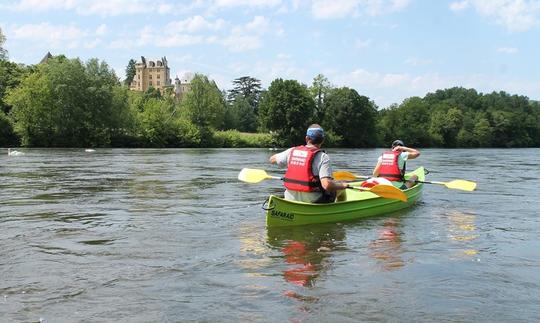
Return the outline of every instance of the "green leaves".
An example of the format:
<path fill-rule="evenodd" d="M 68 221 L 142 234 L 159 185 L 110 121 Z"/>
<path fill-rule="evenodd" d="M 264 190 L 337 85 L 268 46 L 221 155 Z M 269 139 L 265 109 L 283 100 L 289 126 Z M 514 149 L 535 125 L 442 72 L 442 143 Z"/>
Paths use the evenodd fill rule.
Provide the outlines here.
<path fill-rule="evenodd" d="M 264 130 L 269 130 L 275 132 L 279 144 L 287 146 L 305 144 L 305 132 L 307 128 L 313 122 L 313 116 L 315 108 L 315 104 L 306 86 L 301 84 L 294 80 L 289 80 L 275 79 L 261 99 L 259 110 L 259 119 L 261 126 Z"/>
<path fill-rule="evenodd" d="M 224 107 L 225 103 L 220 91 L 215 83 L 210 81 L 206 76 L 197 73 L 191 83 L 191 89 L 182 101 L 182 108 L 183 114 L 198 130 L 201 134 L 202 139 L 201 144 L 209 141 L 213 130 L 218 128 L 222 124 L 225 110 Z"/>
<path fill-rule="evenodd" d="M 411 98 L 406 100 L 400 105 L 379 112 L 378 129 L 384 146 L 388 146 L 391 141 L 396 138 L 404 139 L 407 145 L 425 147 L 433 146 L 438 147 L 528 147 L 540 145 L 540 105 L 523 96 L 511 95 L 504 92 L 495 92 L 488 94 L 477 93 L 474 89 L 465 89 L 456 87 L 427 94 L 424 98 Z"/>
<path fill-rule="evenodd" d="M 375 126 L 375 120 L 377 112 L 374 103 L 364 96 L 360 96 L 354 89 L 344 87 L 331 90 L 325 100 L 326 110 L 324 124 L 327 128 L 342 138 L 342 142 L 345 147 L 367 147 L 375 145 L 377 141 Z"/>
<path fill-rule="evenodd" d="M 7 102 L 13 106 L 11 115 L 15 123 L 15 131 L 20 136 L 23 145 L 49 147 L 53 146 L 70 147 L 105 145 L 110 144 L 111 129 L 121 127 L 121 120 L 113 117 L 119 115 L 117 109 L 127 109 L 127 105 L 116 105 L 114 87 L 119 86 L 117 78 L 106 63 L 93 59 L 84 64 L 77 59 L 67 59 L 63 57 L 56 57 L 38 66 L 36 71 L 24 79 L 18 87 L 9 93 Z"/>

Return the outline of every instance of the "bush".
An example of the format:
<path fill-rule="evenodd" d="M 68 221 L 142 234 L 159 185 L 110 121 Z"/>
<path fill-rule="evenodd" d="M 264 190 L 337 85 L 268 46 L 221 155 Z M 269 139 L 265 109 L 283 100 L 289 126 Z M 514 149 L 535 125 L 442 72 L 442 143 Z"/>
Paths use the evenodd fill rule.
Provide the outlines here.
<path fill-rule="evenodd" d="M 260 133 L 242 133 L 236 130 L 228 130 L 226 131 L 216 131 L 213 136 L 213 139 L 211 145 L 218 148 L 243 148 L 262 147 L 266 147 L 271 146 L 272 139 L 270 134 Z"/>

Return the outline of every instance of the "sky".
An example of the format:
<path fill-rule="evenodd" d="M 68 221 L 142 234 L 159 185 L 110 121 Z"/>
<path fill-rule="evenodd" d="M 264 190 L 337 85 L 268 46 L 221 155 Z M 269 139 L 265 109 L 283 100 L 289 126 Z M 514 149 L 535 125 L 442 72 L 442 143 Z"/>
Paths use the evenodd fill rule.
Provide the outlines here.
<path fill-rule="evenodd" d="M 7 39 L 4 45 L 11 61 L 36 65 L 47 52 L 84 60 L 97 58 L 106 62 L 122 80 L 128 60 L 144 56 L 148 59 L 167 58 L 173 79 L 187 72 L 202 73 L 215 80 L 222 90 L 230 89 L 234 80 L 245 75 L 260 79 L 263 87 L 267 89 L 275 78 L 293 79 L 310 86 L 316 75 L 323 74 L 333 86 L 353 88 L 383 108 L 412 96 L 423 96 L 436 90 L 458 86 L 475 89 L 480 92 L 504 91 L 540 101 L 540 0 L 240 0 L 0 0 L 0 27 Z"/>

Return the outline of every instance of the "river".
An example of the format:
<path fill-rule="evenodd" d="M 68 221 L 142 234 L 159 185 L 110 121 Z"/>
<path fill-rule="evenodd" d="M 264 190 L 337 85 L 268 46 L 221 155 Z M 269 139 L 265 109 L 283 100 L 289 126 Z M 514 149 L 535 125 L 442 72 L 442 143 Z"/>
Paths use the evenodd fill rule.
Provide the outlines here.
<path fill-rule="evenodd" d="M 282 175 L 284 171 L 266 163 L 272 152 L 267 149 L 97 149 L 93 153 L 80 149 L 22 149 L 24 156 L 9 156 L 4 148 L 0 160 L 0 322 L 161 322 L 184 321 L 235 322 L 239 321 L 292 322 L 424 322 L 441 321 L 464 322 L 540 322 L 540 167 L 540 149 L 421 149 L 422 156 L 407 163 L 410 169 L 422 165 L 431 171 L 426 180 L 445 181 L 463 179 L 477 181 L 476 192 L 466 192 L 426 183 L 421 201 L 411 208 L 382 216 L 354 221 L 296 228 L 267 229 L 261 206 L 268 194 L 283 192 L 279 180 L 269 180 L 256 184 L 246 184 L 236 179 L 241 167 L 262 168 L 275 175 Z M 346 170 L 368 175 L 381 149 L 327 149 L 336 170 Z"/>

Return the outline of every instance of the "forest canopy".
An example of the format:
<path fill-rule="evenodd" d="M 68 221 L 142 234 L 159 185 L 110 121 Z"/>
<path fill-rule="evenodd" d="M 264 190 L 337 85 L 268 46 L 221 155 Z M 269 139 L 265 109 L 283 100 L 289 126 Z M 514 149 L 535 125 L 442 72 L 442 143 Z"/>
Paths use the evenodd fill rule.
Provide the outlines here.
<path fill-rule="evenodd" d="M 231 81 L 233 87 L 228 91 L 221 91 L 216 84 L 205 75 L 196 74 L 191 84 L 191 89 L 182 100 L 175 100 L 170 88 L 162 92 L 152 88 L 144 92 L 129 91 L 126 80 L 122 83 L 106 62 L 94 58 L 85 62 L 60 55 L 38 65 L 27 66 L 10 62 L 4 49 L 0 57 L 0 146 L 53 147 L 279 147 L 303 144 L 306 126 L 313 123 L 320 123 L 327 131 L 326 146 L 351 148 L 388 146 L 396 137 L 415 147 L 540 147 L 540 103 L 521 95 L 509 94 L 503 91 L 482 94 L 473 89 L 458 87 L 437 90 L 422 97 L 410 97 L 400 103 L 381 109 L 367 96 L 347 87 L 333 87 L 323 74 L 316 75 L 311 86 L 294 80 L 275 79 L 266 90 L 259 80 L 251 76 L 243 76 Z M 134 60 L 130 59 L 126 70 L 131 72 Z"/>

